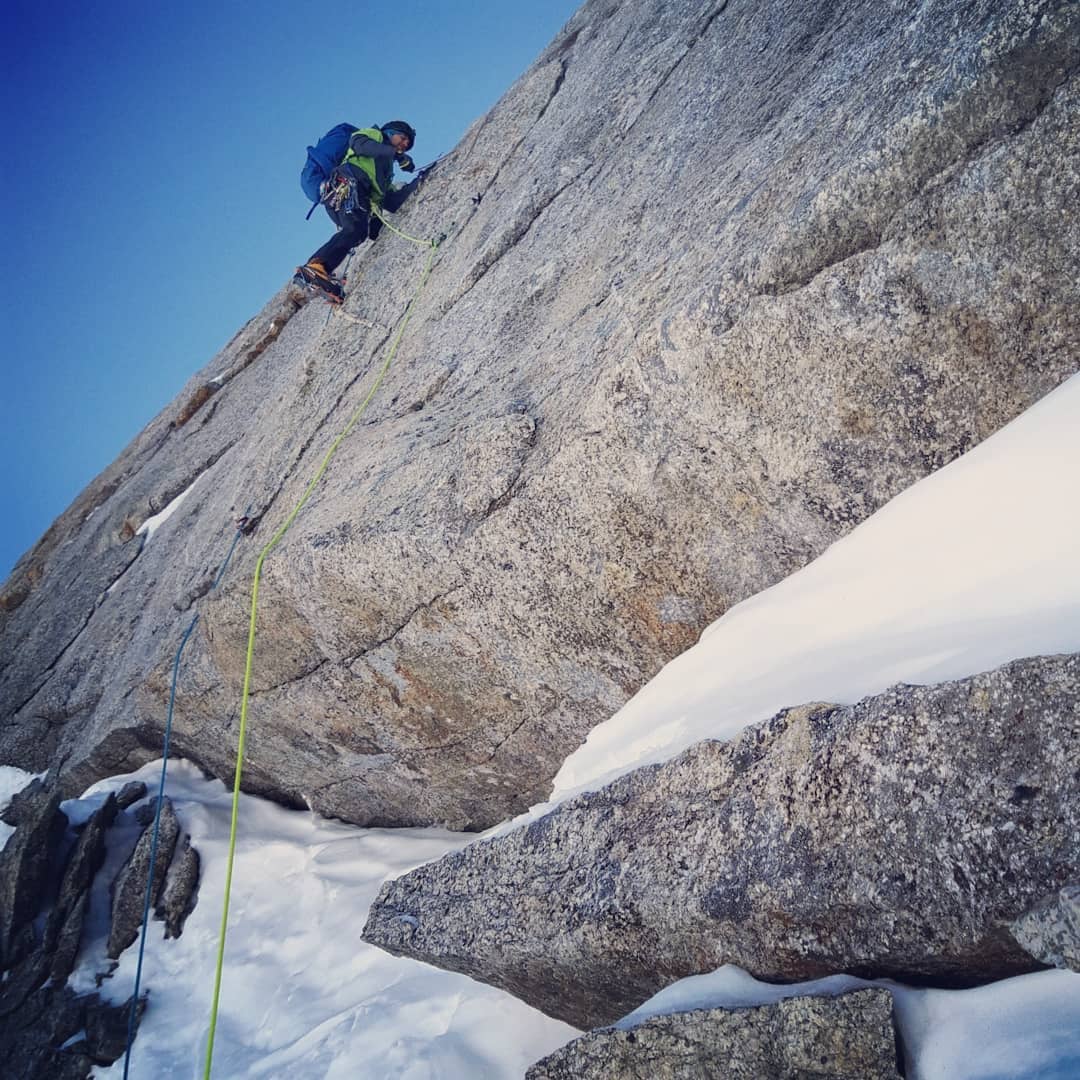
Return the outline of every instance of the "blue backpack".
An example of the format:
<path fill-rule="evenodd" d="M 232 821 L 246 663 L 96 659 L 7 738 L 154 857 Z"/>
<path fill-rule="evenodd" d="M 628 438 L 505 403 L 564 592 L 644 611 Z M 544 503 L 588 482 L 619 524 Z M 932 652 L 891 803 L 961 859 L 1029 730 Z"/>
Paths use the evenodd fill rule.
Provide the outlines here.
<path fill-rule="evenodd" d="M 320 185 L 328 179 L 335 168 L 343 161 L 348 150 L 350 138 L 359 128 L 346 122 L 337 125 L 319 139 L 316 145 L 307 147 L 307 160 L 301 172 L 300 181 L 302 190 L 313 205 L 307 216 L 310 216 L 321 197 Z"/>

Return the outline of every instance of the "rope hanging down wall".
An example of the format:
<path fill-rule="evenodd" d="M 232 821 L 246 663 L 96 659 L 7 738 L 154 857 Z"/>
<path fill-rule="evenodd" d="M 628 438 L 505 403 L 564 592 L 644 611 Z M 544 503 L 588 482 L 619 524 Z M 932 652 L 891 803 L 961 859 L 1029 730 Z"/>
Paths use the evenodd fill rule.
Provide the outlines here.
<path fill-rule="evenodd" d="M 389 369 L 418 299 L 429 276 L 438 247 L 444 238 L 425 240 L 410 236 L 391 225 L 377 208 L 373 207 L 374 213 L 392 232 L 415 244 L 429 248 L 429 253 L 417 285 L 410 299 L 384 361 L 367 393 L 332 443 L 298 502 L 258 555 L 252 582 L 247 649 L 243 683 L 226 873 L 215 977 L 206 1050 L 204 1080 L 210 1079 L 219 1006 L 232 879 L 234 866 L 239 800 L 244 749 L 247 725 L 247 711 L 255 644 L 257 603 L 260 579 L 265 559 L 280 542 L 316 488 L 338 448 L 353 429 L 377 391 Z"/>
<path fill-rule="evenodd" d="M 138 1004 L 145 949 L 160 833 L 160 826 L 171 737 L 178 675 L 182 653 L 200 617 L 196 612 L 182 637 L 173 662 L 170 693 L 163 739 L 162 761 L 157 800 L 153 822 L 151 847 L 142 915 L 140 943 L 133 991 L 131 999 L 126 1040 L 123 1079 L 128 1080 L 131 1052 L 139 1010 Z M 243 531 L 242 524 L 237 530 L 223 562 L 208 592 L 212 593 L 222 580 Z M 251 513 L 249 506 L 242 521 Z"/>

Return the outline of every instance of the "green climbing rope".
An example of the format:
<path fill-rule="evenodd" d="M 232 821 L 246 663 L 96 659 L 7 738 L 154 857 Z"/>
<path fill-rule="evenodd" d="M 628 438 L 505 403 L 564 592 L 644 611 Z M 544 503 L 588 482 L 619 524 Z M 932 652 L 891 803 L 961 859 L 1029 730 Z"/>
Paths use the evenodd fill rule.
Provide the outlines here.
<path fill-rule="evenodd" d="M 409 302 L 385 359 L 367 394 L 351 415 L 341 431 L 334 440 L 300 499 L 282 524 L 261 551 L 256 562 L 251 593 L 248 637 L 239 728 L 223 906 L 205 1063 L 204 1080 L 210 1080 L 220 996 L 236 840 L 240 789 L 247 720 L 247 711 L 256 633 L 256 613 L 259 585 L 264 561 L 284 536 L 317 486 L 339 446 L 354 428 L 378 389 L 390 367 L 419 296 L 430 274 L 440 240 L 423 240 L 409 236 L 394 227 L 388 226 L 397 234 L 410 241 L 431 249 L 415 290 Z M 375 213 L 384 224 L 389 224 L 378 209 L 373 207 Z"/>

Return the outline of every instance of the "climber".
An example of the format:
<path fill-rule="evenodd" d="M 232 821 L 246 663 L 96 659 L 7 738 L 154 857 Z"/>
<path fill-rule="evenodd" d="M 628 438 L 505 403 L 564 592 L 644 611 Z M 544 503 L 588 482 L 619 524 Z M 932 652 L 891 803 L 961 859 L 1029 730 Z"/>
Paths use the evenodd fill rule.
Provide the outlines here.
<path fill-rule="evenodd" d="M 415 166 L 408 153 L 415 141 L 415 131 L 406 121 L 394 120 L 382 126 L 356 130 L 350 137 L 346 154 L 323 187 L 323 205 L 339 230 L 298 269 L 296 279 L 321 291 L 331 300 L 341 302 L 343 295 L 342 285 L 333 272 L 351 251 L 367 238 L 375 239 L 382 224 L 372 214 L 372 205 L 390 212 L 397 211 L 414 188 L 415 182 L 395 191 L 391 184 L 394 163 L 405 172 L 414 172 Z"/>

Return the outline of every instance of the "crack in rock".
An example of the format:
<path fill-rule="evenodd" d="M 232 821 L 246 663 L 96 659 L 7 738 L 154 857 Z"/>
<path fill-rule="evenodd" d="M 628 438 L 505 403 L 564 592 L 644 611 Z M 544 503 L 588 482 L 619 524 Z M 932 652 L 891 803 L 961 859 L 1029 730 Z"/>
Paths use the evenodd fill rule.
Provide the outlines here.
<path fill-rule="evenodd" d="M 442 592 L 435 595 L 431 600 L 418 603 L 409 613 L 403 621 L 384 637 L 363 648 L 360 652 L 346 658 L 341 662 L 346 666 L 354 663 L 362 659 L 375 650 L 388 644 L 404 631 L 417 615 L 426 610 L 430 609 L 463 586 L 460 582 L 452 585 Z"/>
<path fill-rule="evenodd" d="M 313 675 L 331 662 L 329 658 L 324 657 L 314 665 L 277 684 L 262 688 L 249 690 L 249 698 L 265 695 L 279 691 L 289 686 L 297 683 Z"/>

